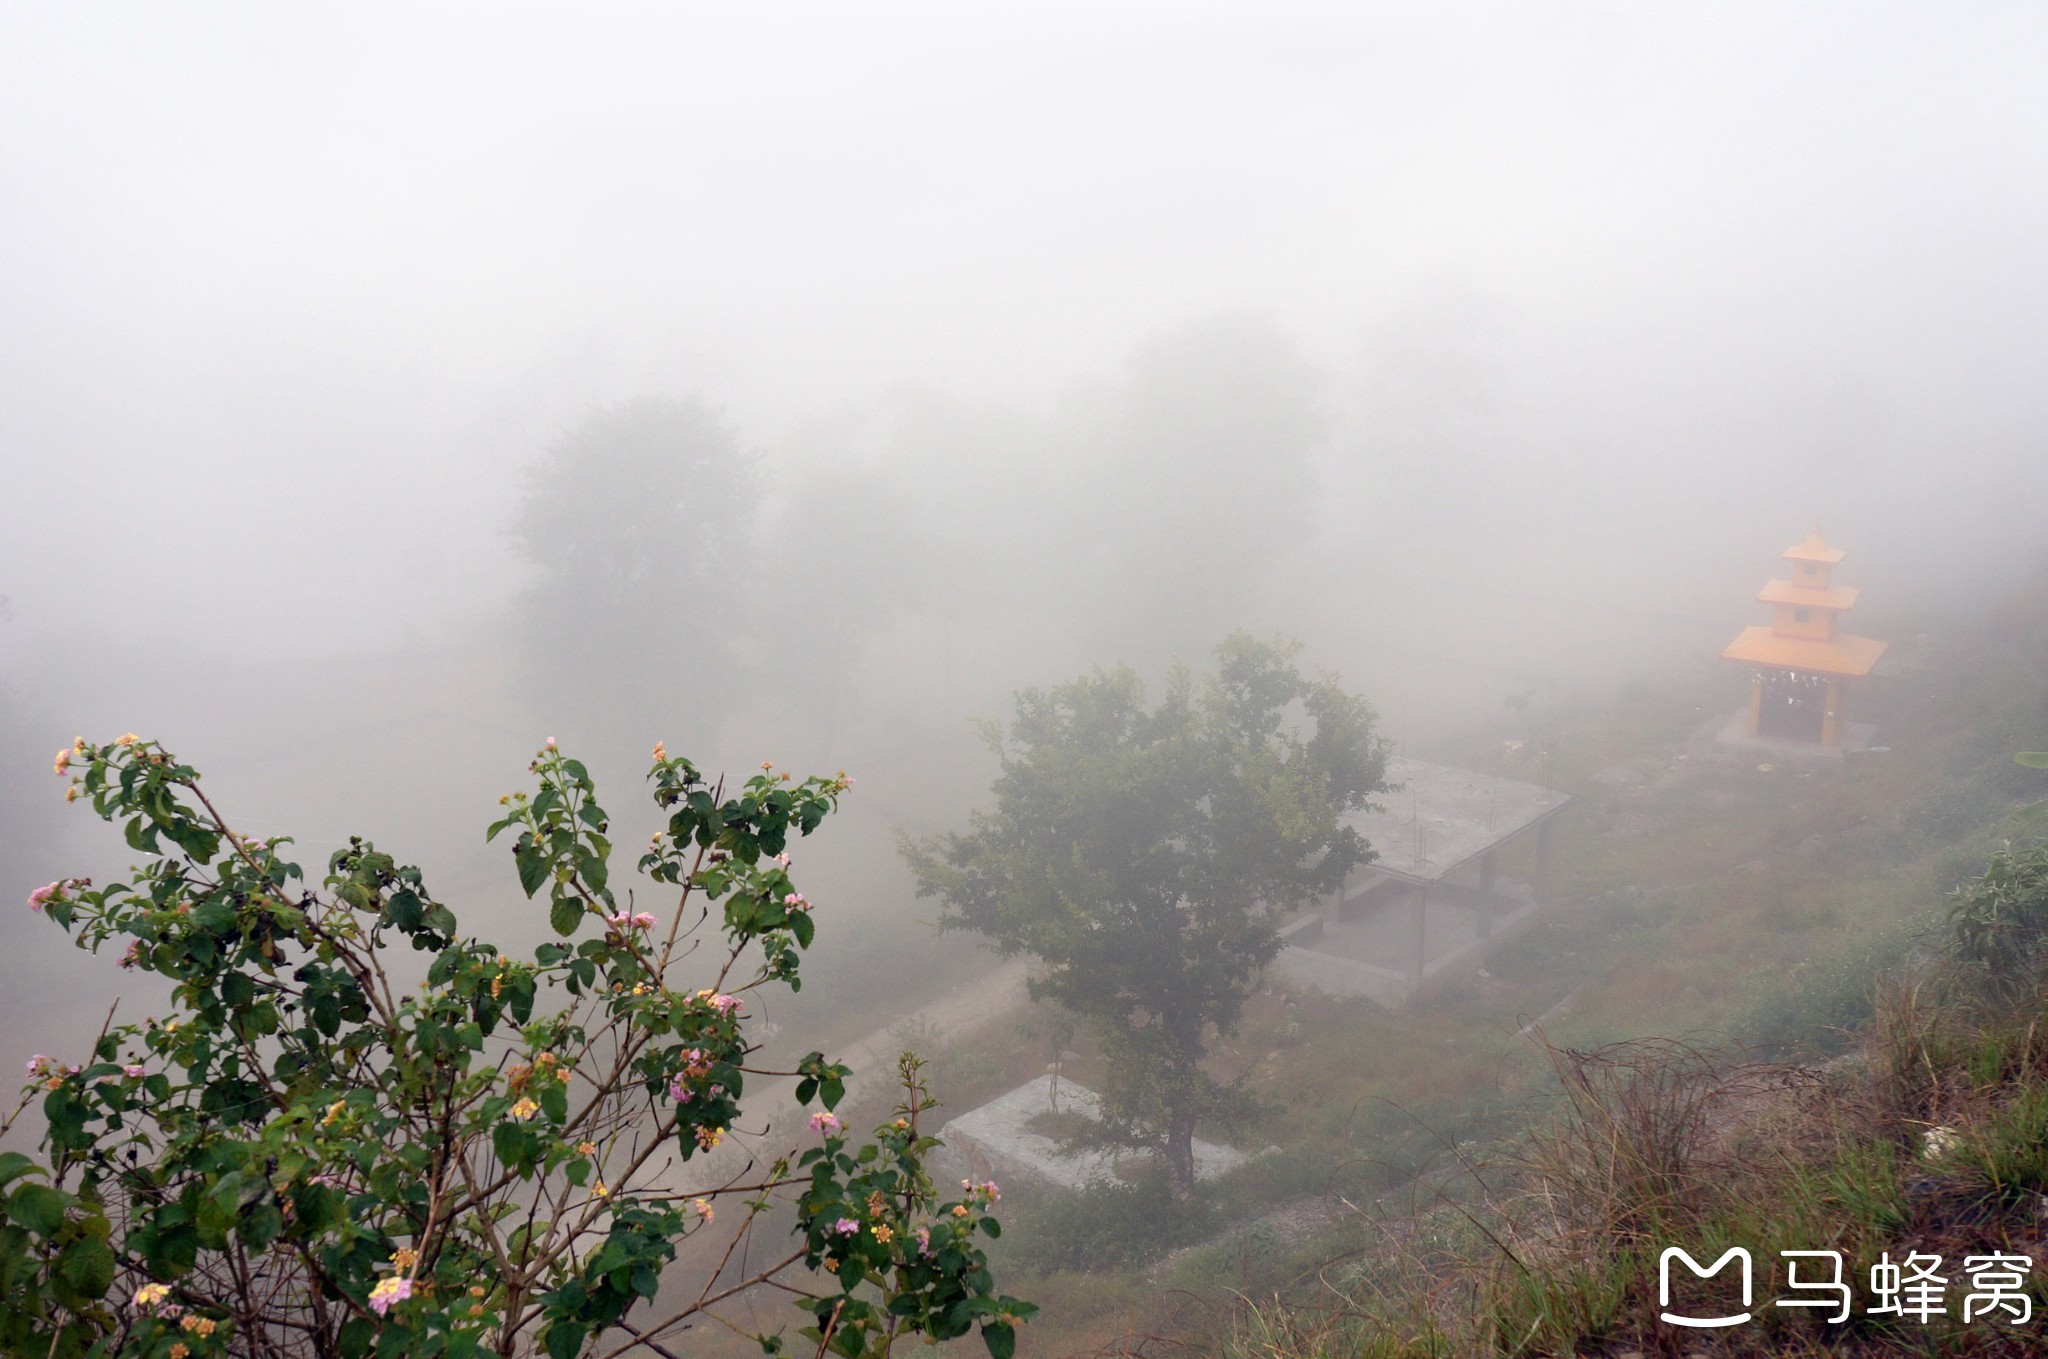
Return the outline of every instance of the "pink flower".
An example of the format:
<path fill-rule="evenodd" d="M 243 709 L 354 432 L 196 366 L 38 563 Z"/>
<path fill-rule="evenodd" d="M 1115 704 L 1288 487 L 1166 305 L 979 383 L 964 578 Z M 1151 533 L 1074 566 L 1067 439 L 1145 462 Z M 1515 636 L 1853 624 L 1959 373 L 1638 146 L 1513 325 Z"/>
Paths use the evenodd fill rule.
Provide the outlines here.
<path fill-rule="evenodd" d="M 41 1076 L 50 1067 L 51 1061 L 46 1055 L 37 1054 L 30 1058 L 27 1064 L 27 1074 L 32 1077 Z"/>
<path fill-rule="evenodd" d="M 859 1231 L 861 1224 L 856 1220 L 850 1218 L 842 1217 L 835 1222 L 830 1229 L 835 1234 L 846 1236 L 856 1235 Z"/>
<path fill-rule="evenodd" d="M 631 924 L 636 928 L 644 930 L 650 930 L 658 923 L 654 914 L 642 912 L 634 915 L 631 919 Z"/>
<path fill-rule="evenodd" d="M 54 772 L 60 775 L 67 771 L 73 752 L 72 748 L 67 747 L 57 752 L 54 762 Z"/>
<path fill-rule="evenodd" d="M 27 900 L 31 910 L 40 913 L 48 901 L 61 898 L 64 885 L 63 881 L 54 881 L 31 892 Z"/>
<path fill-rule="evenodd" d="M 393 1275 L 381 1279 L 372 1290 L 369 1296 L 369 1305 L 381 1316 L 385 1316 L 394 1305 L 407 1299 L 412 1295 L 413 1283 L 411 1279 Z"/>
<path fill-rule="evenodd" d="M 810 910 L 810 904 L 801 893 L 792 892 L 786 895 L 783 899 L 784 906 L 791 909 L 802 911 Z"/>
<path fill-rule="evenodd" d="M 930 1228 L 921 1226 L 914 1233 L 918 1243 L 921 1256 L 931 1254 L 930 1237 Z"/>
<path fill-rule="evenodd" d="M 132 1064 L 123 1067 L 124 1075 L 132 1079 L 141 1079 L 144 1075 L 144 1067 L 139 1064 Z"/>
<path fill-rule="evenodd" d="M 813 1131 L 827 1136 L 836 1135 L 844 1126 L 835 1115 L 829 1112 L 819 1111 L 810 1116 L 809 1125 Z"/>
<path fill-rule="evenodd" d="M 548 736 L 545 740 L 545 748 L 551 750 L 557 749 L 557 743 L 556 738 L 552 736 Z"/>
<path fill-rule="evenodd" d="M 680 1103 L 687 1103 L 693 1100 L 695 1096 L 695 1092 L 686 1086 L 682 1077 L 678 1076 L 672 1080 L 669 1090 L 670 1099 Z"/>
<path fill-rule="evenodd" d="M 785 852 L 773 855 L 773 862 L 786 869 L 792 862 L 791 857 Z"/>
<path fill-rule="evenodd" d="M 697 992 L 697 998 L 703 1000 L 714 1010 L 723 1016 L 728 1016 L 743 1008 L 744 1003 L 739 997 L 723 994 L 717 994 L 707 990 Z"/>
<path fill-rule="evenodd" d="M 142 956 L 142 942 L 138 940 L 130 943 L 127 950 L 119 961 L 118 966 L 124 969 L 132 969 L 137 965 Z"/>

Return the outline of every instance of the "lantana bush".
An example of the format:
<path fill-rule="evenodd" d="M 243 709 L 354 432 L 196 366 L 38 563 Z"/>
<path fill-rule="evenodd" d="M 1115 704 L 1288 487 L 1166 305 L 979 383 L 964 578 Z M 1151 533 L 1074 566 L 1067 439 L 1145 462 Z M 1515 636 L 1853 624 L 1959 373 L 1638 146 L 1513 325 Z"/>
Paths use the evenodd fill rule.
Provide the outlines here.
<path fill-rule="evenodd" d="M 925 1169 L 932 1104 L 912 1055 L 901 1059 L 902 1102 L 893 1120 L 857 1140 L 833 1113 L 851 1073 L 815 1051 L 786 1071 L 766 1068 L 748 1035 L 749 999 L 767 987 L 795 987 L 816 927 L 811 903 L 792 882 L 789 846 L 834 812 L 850 780 L 759 772 L 734 791 L 656 745 L 648 782 L 667 823 L 638 858 L 639 891 L 615 887 L 610 823 L 584 766 L 548 741 L 531 764 L 535 790 L 507 796 L 488 836 L 508 842 L 522 890 L 546 910 L 554 937 L 521 959 L 462 931 L 417 870 L 358 838 L 334 854 L 317 889 L 289 859 L 290 840 L 237 833 L 190 767 L 154 742 L 130 736 L 60 751 L 55 768 L 141 858 L 124 882 L 58 879 L 28 902 L 87 948 L 170 982 L 169 1012 L 138 1023 L 108 1023 L 76 1052 L 32 1057 L 24 1097 L 0 1132 L 39 1102 L 45 1128 L 37 1155 L 0 1153 L 0 1353 L 182 1359 L 206 1356 L 667 1355 L 732 1299 L 792 1298 L 791 1332 L 760 1335 L 764 1349 L 881 1357 L 901 1338 L 949 1340 L 978 1330 L 994 1359 L 1008 1359 L 1031 1305 L 998 1293 L 979 1239 L 998 1235 L 990 1183 L 943 1200 Z M 815 1108 L 808 1118 L 762 1105 L 787 1100 Z"/>

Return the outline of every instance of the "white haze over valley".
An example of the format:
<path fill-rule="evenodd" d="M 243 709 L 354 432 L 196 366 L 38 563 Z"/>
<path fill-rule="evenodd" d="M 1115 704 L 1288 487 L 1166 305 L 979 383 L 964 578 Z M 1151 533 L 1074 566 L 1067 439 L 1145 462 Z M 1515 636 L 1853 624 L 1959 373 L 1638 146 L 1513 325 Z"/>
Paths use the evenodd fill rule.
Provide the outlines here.
<path fill-rule="evenodd" d="M 119 836 L 59 800 L 49 756 L 72 736 L 144 731 L 193 761 L 254 830 L 299 833 L 309 871 L 350 831 L 423 863 L 470 928 L 533 933 L 508 865 L 480 831 L 544 735 L 591 753 L 619 816 L 645 835 L 634 780 L 655 737 L 722 767 L 849 768 L 861 782 L 810 860 L 825 949 L 895 948 L 922 916 L 887 836 L 957 823 L 994 771 L 968 720 L 1004 715 L 1012 691 L 1127 660 L 1154 677 L 1238 627 L 1289 634 L 1378 705 L 1386 734 L 1410 746 L 1500 718 L 1507 695 L 1563 700 L 1712 665 L 1780 551 L 1820 522 L 1848 556 L 1860 630 L 1904 640 L 1990 602 L 2039 567 L 2048 512 L 2047 11 L 2028 4 L 1487 5 L 355 6 L 17 4 L 0 9 L 0 790 L 0 901 L 61 875 L 123 867 Z M 543 455 L 591 414 L 648 396 L 715 406 L 760 474 L 716 590 L 746 581 L 745 636 L 720 692 L 665 681 L 645 636 L 621 630 L 591 667 L 646 670 L 657 731 L 547 696 L 519 660 L 532 575 L 509 532 Z M 97 1021 L 120 978 L 22 910 L 0 916 L 11 955 L 0 1006 L 26 1053 Z M 682 597 L 645 628 L 687 635 L 706 601 Z"/>

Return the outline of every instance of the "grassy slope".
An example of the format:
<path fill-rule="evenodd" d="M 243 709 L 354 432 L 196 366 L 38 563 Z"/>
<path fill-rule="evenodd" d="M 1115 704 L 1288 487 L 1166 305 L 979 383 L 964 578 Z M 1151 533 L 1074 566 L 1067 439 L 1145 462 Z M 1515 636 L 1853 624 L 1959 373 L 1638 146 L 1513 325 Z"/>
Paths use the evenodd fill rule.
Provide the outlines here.
<path fill-rule="evenodd" d="M 1757 769 L 1762 760 L 1716 758 L 1697 736 L 1742 700 L 1741 678 L 1719 671 L 1550 719 L 1516 772 L 1581 794 L 1559 835 L 1557 907 L 1548 923 L 1504 948 L 1487 964 L 1492 977 L 1405 1015 L 1309 995 L 1261 997 L 1217 1059 L 1285 1106 L 1261 1137 L 1282 1149 L 1220 1188 L 1222 1212 L 1240 1222 L 1307 1193 L 1399 1207 L 1473 1153 L 1449 1148 L 1515 1136 L 1556 1108 L 1558 1081 L 1540 1045 L 1516 1030 L 1538 1014 L 1551 1041 L 1584 1048 L 1654 1033 L 1781 1052 L 1840 1052 L 1866 1017 L 1872 976 L 1907 959 L 1938 920 L 1943 893 L 1978 867 L 2001 838 L 2048 834 L 2041 810 L 2020 810 L 2040 793 L 2039 776 L 2010 765 L 2011 750 L 2048 744 L 2048 693 L 2035 650 L 2048 592 L 2036 591 L 1980 632 L 1939 635 L 1859 695 L 1858 717 L 1877 721 L 1892 749 L 1842 766 Z M 1165 1278 L 1135 1269 L 1033 1274 L 1055 1250 L 1033 1242 L 1029 1203 L 1010 1263 L 1016 1291 L 1052 1303 L 1027 1338 L 1028 1353 L 1057 1354 L 1123 1346 L 1153 1334 L 1216 1342 L 1230 1322 L 1232 1293 L 1301 1290 L 1306 1269 L 1374 1241 L 1375 1229 L 1351 1217 L 1306 1243 L 1257 1227 L 1176 1259 Z M 1043 1022 L 1024 1015 L 938 1048 L 938 1087 L 955 1109 L 970 1107 L 1042 1068 L 1049 1051 Z M 1500 758 L 1496 732 L 1464 748 L 1423 753 L 1480 767 Z"/>

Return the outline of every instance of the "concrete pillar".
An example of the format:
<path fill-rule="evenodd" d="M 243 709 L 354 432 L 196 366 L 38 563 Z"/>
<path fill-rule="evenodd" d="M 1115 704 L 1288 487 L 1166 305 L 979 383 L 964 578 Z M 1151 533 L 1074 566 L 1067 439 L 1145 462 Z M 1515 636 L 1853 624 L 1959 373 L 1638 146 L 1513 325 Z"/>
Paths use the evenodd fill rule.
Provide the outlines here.
<path fill-rule="evenodd" d="M 1537 859 L 1533 887 L 1533 895 L 1538 904 L 1548 903 L 1554 843 L 1554 822 L 1546 819 L 1539 826 L 1537 832 Z"/>
<path fill-rule="evenodd" d="M 1840 714 L 1844 687 L 1841 680 L 1832 677 L 1827 681 L 1824 691 L 1824 712 L 1821 736 L 1821 746 L 1831 748 L 1837 745 L 1841 734 L 1841 721 Z"/>
<path fill-rule="evenodd" d="M 1413 956 L 1412 977 L 1419 986 L 1425 975 L 1427 962 L 1426 922 L 1429 888 L 1425 885 L 1418 889 L 1413 898 L 1412 914 L 1413 924 Z"/>

